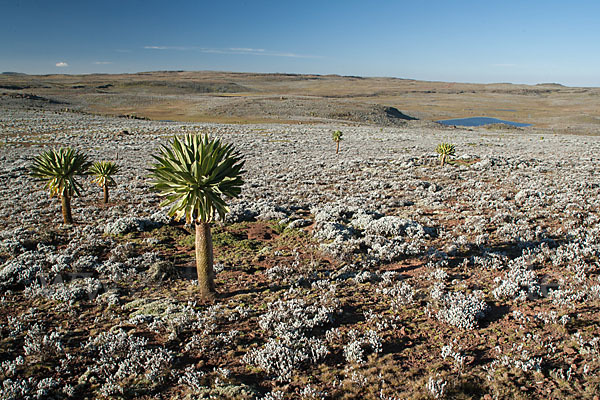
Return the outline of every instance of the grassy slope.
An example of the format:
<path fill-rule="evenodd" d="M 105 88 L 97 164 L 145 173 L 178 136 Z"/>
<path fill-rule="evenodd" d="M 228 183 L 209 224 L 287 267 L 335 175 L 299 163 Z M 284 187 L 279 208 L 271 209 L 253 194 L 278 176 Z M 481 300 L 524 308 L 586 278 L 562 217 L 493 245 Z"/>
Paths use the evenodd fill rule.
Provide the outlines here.
<path fill-rule="evenodd" d="M 537 127 L 572 133 L 600 133 L 600 119 L 596 110 L 600 109 L 600 88 L 574 88 L 553 84 L 534 85 L 446 83 L 387 78 L 365 78 L 336 76 L 232 73 L 220 72 L 150 72 L 146 73 L 111 75 L 0 75 L 0 87 L 23 86 L 20 92 L 61 99 L 87 111 L 109 114 L 133 114 L 154 119 L 206 122 L 289 122 L 318 120 L 316 112 L 305 112 L 303 117 L 293 114 L 299 106 L 291 106 L 273 101 L 290 97 L 312 102 L 317 109 L 324 109 L 332 105 L 342 110 L 360 108 L 370 104 L 379 104 L 395 107 L 406 114 L 426 120 L 475 116 L 488 116 L 533 124 Z M 3 92 L 12 93 L 16 91 L 2 88 Z M 251 107 L 258 101 L 262 107 Z"/>

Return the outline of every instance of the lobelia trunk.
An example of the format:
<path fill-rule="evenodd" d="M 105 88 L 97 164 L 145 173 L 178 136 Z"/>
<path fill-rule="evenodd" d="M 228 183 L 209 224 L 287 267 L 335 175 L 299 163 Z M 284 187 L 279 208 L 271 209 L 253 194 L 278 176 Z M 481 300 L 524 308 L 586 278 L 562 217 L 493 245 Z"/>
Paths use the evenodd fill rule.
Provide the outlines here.
<path fill-rule="evenodd" d="M 444 166 L 445 162 L 446 155 L 444 154 L 442 154 L 441 159 L 441 164 L 442 168 Z"/>
<path fill-rule="evenodd" d="M 339 141 L 336 141 L 336 154 L 340 153 L 339 152 L 339 145 L 340 145 Z"/>
<path fill-rule="evenodd" d="M 196 264 L 198 279 L 198 284 L 200 288 L 202 297 L 207 298 L 212 298 L 215 292 L 214 274 L 213 265 L 213 255 L 212 240 L 210 224 L 205 222 L 196 222 L 195 225 L 196 234 L 195 239 Z"/>
<path fill-rule="evenodd" d="M 67 195 L 62 195 L 61 198 L 63 220 L 65 224 L 73 224 L 73 221 L 71 211 L 71 206 L 70 197 Z"/>
<path fill-rule="evenodd" d="M 109 201 L 109 190 L 108 185 L 104 185 L 103 188 L 104 195 L 104 199 L 103 201 L 106 205 Z"/>

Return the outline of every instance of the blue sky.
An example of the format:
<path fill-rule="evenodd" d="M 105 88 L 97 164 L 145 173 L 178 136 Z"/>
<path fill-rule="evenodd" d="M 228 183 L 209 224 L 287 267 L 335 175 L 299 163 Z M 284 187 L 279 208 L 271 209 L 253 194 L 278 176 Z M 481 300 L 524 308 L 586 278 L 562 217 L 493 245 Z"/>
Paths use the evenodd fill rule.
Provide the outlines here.
<path fill-rule="evenodd" d="M 0 71 L 13 71 L 37 74 L 62 73 L 108 73 L 162 70 L 214 70 L 248 72 L 271 72 L 382 76 L 440 81 L 537 83 L 555 82 L 573 86 L 600 86 L 600 1 L 511 1 L 430 1 L 424 0 L 402 1 L 285 1 L 236 1 L 72 0 L 0 0 Z"/>

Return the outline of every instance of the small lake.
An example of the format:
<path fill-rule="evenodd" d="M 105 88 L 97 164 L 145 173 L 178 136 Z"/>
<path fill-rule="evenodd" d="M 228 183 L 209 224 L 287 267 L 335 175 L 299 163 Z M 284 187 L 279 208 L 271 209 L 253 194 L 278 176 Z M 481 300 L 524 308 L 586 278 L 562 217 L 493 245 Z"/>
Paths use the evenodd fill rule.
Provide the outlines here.
<path fill-rule="evenodd" d="M 504 124 L 519 127 L 524 127 L 531 126 L 531 124 L 522 123 L 504 120 L 488 117 L 471 117 L 469 118 L 464 118 L 444 120 L 436 121 L 438 123 L 445 125 L 468 126 L 479 126 L 491 124 Z"/>

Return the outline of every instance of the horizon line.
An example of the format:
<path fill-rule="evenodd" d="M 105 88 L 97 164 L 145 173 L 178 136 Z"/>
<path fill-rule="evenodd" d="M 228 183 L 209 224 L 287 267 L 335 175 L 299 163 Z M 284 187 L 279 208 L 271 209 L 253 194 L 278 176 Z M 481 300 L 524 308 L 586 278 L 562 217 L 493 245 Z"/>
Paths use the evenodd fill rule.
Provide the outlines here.
<path fill-rule="evenodd" d="M 24 72 L 12 71 L 6 71 L 0 72 L 0 76 L 13 75 L 44 76 L 60 75 L 67 76 L 96 75 L 130 75 L 154 73 L 159 73 L 206 72 L 221 73 L 244 74 L 274 75 L 307 76 L 335 76 L 347 78 L 376 79 L 393 79 L 415 81 L 436 83 L 459 84 L 490 85 L 500 85 L 504 84 L 532 86 L 556 85 L 568 88 L 600 88 L 600 86 L 574 86 L 565 84 L 558 82 L 543 82 L 533 83 L 511 82 L 500 82 L 502 81 L 488 82 L 456 81 L 450 81 L 426 79 L 407 78 L 392 76 L 346 75 L 331 73 L 306 73 L 284 72 L 250 72 L 238 71 L 216 70 L 180 70 L 175 69 L 171 70 L 157 70 L 130 72 L 99 72 L 77 73 L 55 73 L 33 74 Z"/>

